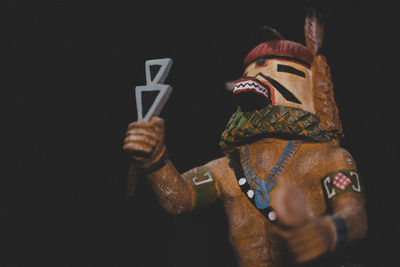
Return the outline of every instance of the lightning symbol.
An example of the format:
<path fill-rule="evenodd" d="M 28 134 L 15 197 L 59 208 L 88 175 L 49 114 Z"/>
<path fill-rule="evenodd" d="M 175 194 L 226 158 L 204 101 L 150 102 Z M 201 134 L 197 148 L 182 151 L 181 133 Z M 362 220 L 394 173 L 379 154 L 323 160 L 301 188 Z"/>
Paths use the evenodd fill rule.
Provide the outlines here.
<path fill-rule="evenodd" d="M 149 60 L 145 61 L 146 85 L 142 86 L 136 86 L 135 90 L 137 111 L 138 117 L 138 121 L 147 121 L 154 116 L 158 116 L 166 103 L 172 91 L 172 87 L 163 83 L 166 79 L 169 72 L 171 68 L 173 61 L 171 58 L 165 58 L 163 59 L 159 59 Z M 143 116 L 142 92 L 146 91 L 159 91 L 159 92 L 156 98 L 145 115 Z M 155 65 L 161 66 L 159 70 L 153 79 L 151 76 L 150 67 Z"/>

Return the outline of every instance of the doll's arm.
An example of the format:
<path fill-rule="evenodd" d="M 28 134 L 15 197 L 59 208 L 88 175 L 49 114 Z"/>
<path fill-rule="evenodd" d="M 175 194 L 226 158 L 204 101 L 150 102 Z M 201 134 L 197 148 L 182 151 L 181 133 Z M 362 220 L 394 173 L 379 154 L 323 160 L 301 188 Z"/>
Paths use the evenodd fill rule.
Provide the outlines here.
<path fill-rule="evenodd" d="M 333 225 L 333 243 L 330 245 L 334 248 L 365 237 L 367 230 L 367 219 L 365 205 L 365 187 L 361 176 L 358 172 L 352 156 L 345 149 L 337 147 L 330 156 L 334 171 L 327 173 L 321 180 L 321 185 L 326 201 L 328 209 L 331 211 L 330 221 Z"/>
<path fill-rule="evenodd" d="M 172 163 L 168 160 L 165 165 L 159 170 L 147 174 L 147 177 L 160 203 L 167 212 L 174 214 L 178 214 L 184 212 L 193 210 L 214 202 L 219 198 L 220 193 L 216 181 L 216 177 L 212 169 L 208 164 L 193 169 L 185 173 L 180 175 Z"/>
<path fill-rule="evenodd" d="M 279 231 L 281 236 L 286 240 L 296 262 L 307 262 L 329 251 L 332 251 L 345 244 L 365 237 L 367 229 L 367 223 L 364 199 L 364 186 L 351 155 L 343 149 L 337 147 L 329 156 L 326 160 L 328 173 L 321 178 L 321 188 L 327 200 L 327 207 L 331 214 L 311 219 L 291 228 L 286 231 Z"/>
<path fill-rule="evenodd" d="M 333 232 L 332 238 L 331 249 L 344 245 L 349 242 L 355 241 L 366 236 L 367 228 L 367 220 L 364 195 L 365 189 L 359 173 L 355 170 L 338 170 L 326 176 L 322 180 L 322 187 L 327 200 L 327 204 L 333 213 L 329 217 Z"/>
<path fill-rule="evenodd" d="M 173 164 L 168 158 L 166 148 L 164 142 L 164 134 L 165 130 L 164 121 L 158 117 L 153 117 L 147 122 L 134 122 L 129 125 L 124 143 L 124 150 L 130 154 L 133 160 L 133 168 L 138 170 L 147 177 L 160 203 L 165 210 L 173 214 L 177 214 L 197 208 L 213 202 L 218 198 L 219 193 L 213 169 L 214 164 L 207 164 L 201 167 L 196 168 L 182 175 L 181 176 Z M 133 175 L 139 171 L 135 172 L 129 172 Z M 127 178 L 132 181 L 132 176 Z"/>

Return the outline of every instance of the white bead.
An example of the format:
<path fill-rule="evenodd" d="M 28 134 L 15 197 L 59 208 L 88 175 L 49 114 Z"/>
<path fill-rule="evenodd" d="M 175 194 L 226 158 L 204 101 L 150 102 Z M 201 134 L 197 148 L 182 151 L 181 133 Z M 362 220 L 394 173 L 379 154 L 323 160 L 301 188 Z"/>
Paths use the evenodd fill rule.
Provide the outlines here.
<path fill-rule="evenodd" d="M 247 194 L 249 198 L 253 198 L 254 194 L 254 191 L 253 190 L 249 190 L 248 192 L 247 190 Z"/>
<path fill-rule="evenodd" d="M 271 221 L 275 221 L 276 219 L 276 213 L 273 211 L 271 211 L 268 215 L 269 220 Z"/>
<path fill-rule="evenodd" d="M 246 182 L 246 178 L 240 178 L 238 182 L 240 186 L 245 184 Z"/>

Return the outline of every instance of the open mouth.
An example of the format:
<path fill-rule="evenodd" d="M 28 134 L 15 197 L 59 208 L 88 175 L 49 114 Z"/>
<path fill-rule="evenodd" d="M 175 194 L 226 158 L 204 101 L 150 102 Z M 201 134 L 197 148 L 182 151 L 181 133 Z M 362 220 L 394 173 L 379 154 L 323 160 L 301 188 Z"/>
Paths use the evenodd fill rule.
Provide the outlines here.
<path fill-rule="evenodd" d="M 265 85 L 261 82 L 255 78 L 249 77 L 244 77 L 246 78 L 242 78 L 235 81 L 233 87 L 233 94 L 235 95 L 239 93 L 246 92 L 254 92 L 265 97 L 268 101 L 270 100 L 269 91 Z"/>

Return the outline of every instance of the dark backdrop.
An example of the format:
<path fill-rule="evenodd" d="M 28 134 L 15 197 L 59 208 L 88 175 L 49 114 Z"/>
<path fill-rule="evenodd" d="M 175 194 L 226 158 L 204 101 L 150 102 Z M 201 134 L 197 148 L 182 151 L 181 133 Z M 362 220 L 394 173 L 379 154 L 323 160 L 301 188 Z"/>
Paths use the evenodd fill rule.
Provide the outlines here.
<path fill-rule="evenodd" d="M 129 122 L 136 120 L 134 87 L 145 83 L 144 60 L 170 57 L 175 60 L 167 80 L 174 90 L 161 115 L 166 120 L 167 132 L 166 141 L 171 158 L 180 172 L 223 155 L 216 143 L 233 109 L 229 93 L 223 89 L 225 82 L 237 78 L 242 72 L 242 61 L 247 52 L 259 42 L 258 29 L 262 24 L 277 28 L 285 38 L 304 43 L 304 16 L 310 1 L 244 1 L 240 2 L 168 1 L 30 1 L 8 0 L 1 12 L 7 29 L 2 32 L 2 63 L 7 71 L 3 72 L 0 105 L 2 142 L 0 198 L 3 249 L 0 261 L 3 265 L 49 266 L 235 266 L 234 256 L 228 240 L 227 224 L 222 206 L 218 203 L 189 214 L 170 216 L 162 210 L 145 180 L 141 181 L 131 205 L 125 203 L 125 184 L 130 159 L 121 151 L 124 132 Z M 398 52 L 391 36 L 396 34 L 397 18 L 393 8 L 380 1 L 333 1 L 313 2 L 324 14 L 326 25 L 322 53 L 326 55 L 332 70 L 336 98 L 346 136 L 342 143 L 353 155 L 366 182 L 369 237 L 361 243 L 357 253 L 361 261 L 369 266 L 395 266 L 397 249 L 393 242 L 397 242 L 399 230 L 396 219 L 398 196 L 397 168 L 399 144 L 396 130 L 398 125 L 396 71 L 395 62 Z"/>

